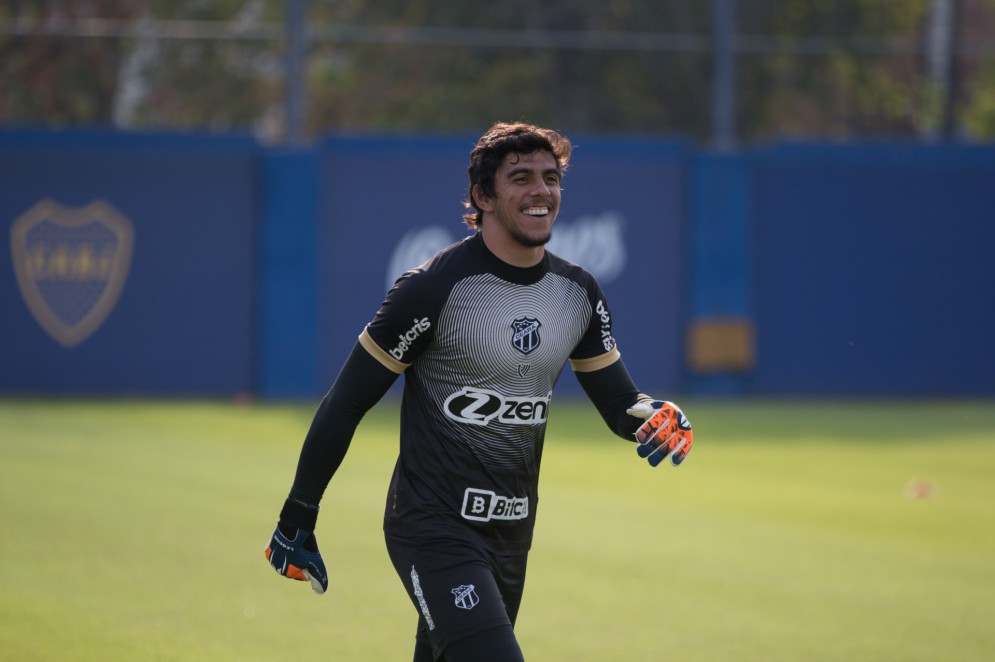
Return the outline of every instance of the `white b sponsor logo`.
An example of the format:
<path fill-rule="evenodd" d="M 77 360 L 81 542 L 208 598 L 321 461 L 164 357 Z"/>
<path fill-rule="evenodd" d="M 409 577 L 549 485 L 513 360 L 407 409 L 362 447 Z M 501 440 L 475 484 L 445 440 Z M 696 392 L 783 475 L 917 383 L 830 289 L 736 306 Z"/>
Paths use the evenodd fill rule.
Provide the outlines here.
<path fill-rule="evenodd" d="M 462 510 L 462 515 L 465 519 L 473 521 L 486 522 L 493 520 L 519 520 L 527 518 L 529 514 L 528 497 L 509 497 L 499 496 L 494 491 L 471 488 L 467 488 L 465 492 Z"/>

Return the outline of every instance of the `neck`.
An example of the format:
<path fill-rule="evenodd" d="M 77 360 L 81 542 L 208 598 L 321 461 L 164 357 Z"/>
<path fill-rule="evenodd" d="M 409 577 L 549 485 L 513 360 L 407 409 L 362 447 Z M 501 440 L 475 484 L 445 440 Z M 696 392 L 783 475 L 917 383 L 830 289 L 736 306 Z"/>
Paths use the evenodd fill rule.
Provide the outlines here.
<path fill-rule="evenodd" d="M 512 239 L 505 234 L 486 231 L 486 225 L 479 229 L 485 245 L 491 253 L 504 262 L 516 267 L 527 268 L 539 264 L 543 259 L 545 252 L 544 246 L 533 247 L 524 245 Z"/>

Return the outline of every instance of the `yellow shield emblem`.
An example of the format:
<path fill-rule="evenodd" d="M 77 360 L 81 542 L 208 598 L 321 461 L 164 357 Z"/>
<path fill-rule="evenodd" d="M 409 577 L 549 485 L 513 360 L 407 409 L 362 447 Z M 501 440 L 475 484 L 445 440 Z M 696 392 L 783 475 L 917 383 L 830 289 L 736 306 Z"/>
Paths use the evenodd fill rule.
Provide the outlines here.
<path fill-rule="evenodd" d="M 117 303 L 129 271 L 133 246 L 133 225 L 108 203 L 98 200 L 80 208 L 69 208 L 44 199 L 15 220 L 11 229 L 11 249 L 15 273 L 22 296 L 37 322 L 56 341 L 68 349 L 80 344 L 101 326 Z"/>

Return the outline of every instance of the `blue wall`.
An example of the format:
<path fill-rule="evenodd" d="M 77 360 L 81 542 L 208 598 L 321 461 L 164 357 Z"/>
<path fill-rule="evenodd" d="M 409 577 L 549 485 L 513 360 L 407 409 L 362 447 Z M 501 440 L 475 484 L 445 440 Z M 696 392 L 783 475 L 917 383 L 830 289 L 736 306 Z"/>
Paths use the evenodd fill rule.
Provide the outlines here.
<path fill-rule="evenodd" d="M 988 148 L 893 145 L 834 147 L 814 146 L 780 146 L 753 154 L 754 233 L 752 237 L 758 329 L 758 361 L 751 388 L 757 392 L 835 394 L 966 394 L 995 392 L 995 150 Z"/>
<path fill-rule="evenodd" d="M 0 255 L 0 307 L 4 317 L 0 333 L 0 390 L 8 392 L 139 393 L 224 394 L 252 390 L 255 361 L 253 342 L 258 149 L 252 139 L 181 136 L 139 136 L 97 132 L 20 133 L 0 132 L 0 217 L 3 227 Z M 119 216 L 133 231 L 133 250 L 127 274 L 116 303 L 94 331 L 79 343 L 68 348 L 46 333 L 28 309 L 25 294 L 16 281 L 11 229 L 18 218 L 34 221 L 30 250 L 41 250 L 57 261 L 59 252 L 80 256 L 97 246 L 94 241 L 107 221 L 101 214 Z M 108 285 L 105 279 L 82 268 L 75 276 L 63 270 L 62 277 L 43 279 L 34 305 L 49 310 L 57 325 L 72 327 L 80 306 L 90 307 Z M 105 209 L 73 230 L 73 211 L 94 203 Z M 45 200 L 53 202 L 51 218 L 27 218 Z"/>
<path fill-rule="evenodd" d="M 261 157 L 262 174 L 261 181 L 258 280 L 259 302 L 257 320 L 259 332 L 256 355 L 259 366 L 257 392 L 264 397 L 311 394 L 317 392 L 323 384 L 316 358 L 319 348 L 317 323 L 318 307 L 318 232 L 319 216 L 318 193 L 320 186 L 318 153 L 308 148 L 264 150 Z"/>
<path fill-rule="evenodd" d="M 396 276 L 466 233 L 462 223 L 466 160 L 476 136 L 328 137 L 314 147 L 266 148 L 247 137 L 0 131 L 0 393 L 50 393 L 222 395 L 250 392 L 266 397 L 312 397 L 323 392 Z M 718 155 L 672 141 L 572 136 L 576 147 L 551 248 L 596 273 L 611 303 L 621 351 L 640 388 L 661 395 L 683 392 L 760 394 L 995 395 L 995 260 L 995 148 L 906 145 L 773 145 Z M 694 321 L 709 318 L 740 319 L 755 332 L 751 367 L 698 375 L 685 362 L 685 329 Z M 133 250 L 125 263 L 122 227 L 130 228 Z M 568 369 L 558 391 L 580 392 Z"/>

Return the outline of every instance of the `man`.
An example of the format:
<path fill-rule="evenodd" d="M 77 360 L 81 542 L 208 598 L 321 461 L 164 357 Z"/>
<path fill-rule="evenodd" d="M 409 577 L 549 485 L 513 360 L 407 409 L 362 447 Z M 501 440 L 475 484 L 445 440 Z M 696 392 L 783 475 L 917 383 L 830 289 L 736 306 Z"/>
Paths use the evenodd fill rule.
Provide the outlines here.
<path fill-rule="evenodd" d="M 676 405 L 641 394 L 630 378 L 613 340 L 611 315 L 602 290 L 590 273 L 544 250 L 561 203 L 561 181 L 571 153 L 571 143 L 556 132 L 530 125 L 497 123 L 480 138 L 470 156 L 466 224 L 476 232 L 398 278 L 373 320 L 366 326 L 331 389 L 320 404 L 304 442 L 294 482 L 265 555 L 281 575 L 310 582 L 318 594 L 327 589 L 327 575 L 313 534 L 321 496 L 344 456 L 359 421 L 402 373 L 406 375 L 401 407 L 400 449 L 387 500 L 384 527 L 388 553 L 419 615 L 414 661 L 505 661 L 524 660 L 513 630 L 521 599 L 535 516 L 539 467 L 551 394 L 564 365 L 569 361 L 585 391 L 611 429 L 622 438 L 637 440 L 639 454 L 656 467 L 668 455 L 676 467 L 692 448 L 692 428 Z"/>

